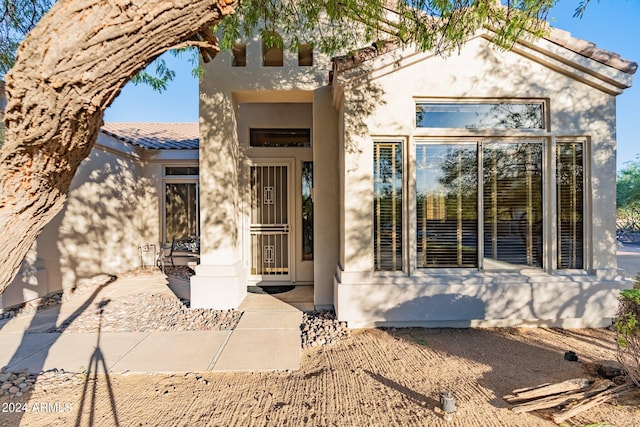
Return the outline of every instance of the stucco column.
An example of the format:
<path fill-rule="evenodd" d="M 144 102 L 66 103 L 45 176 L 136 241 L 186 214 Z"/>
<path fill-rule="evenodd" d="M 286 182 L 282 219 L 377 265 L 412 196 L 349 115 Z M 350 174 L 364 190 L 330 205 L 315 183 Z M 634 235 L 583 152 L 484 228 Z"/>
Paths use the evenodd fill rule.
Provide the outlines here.
<path fill-rule="evenodd" d="M 343 247 L 341 253 L 341 263 L 344 273 L 351 275 L 363 276 L 358 281 L 370 276 L 373 270 L 373 235 L 372 220 L 373 198 L 373 157 L 372 144 L 367 132 L 367 127 L 363 123 L 364 118 L 358 102 L 351 103 L 345 101 L 343 117 L 344 123 L 342 148 L 344 155 L 341 167 L 341 195 L 342 200 L 341 213 L 343 227 L 341 243 Z"/>
<path fill-rule="evenodd" d="M 196 308 L 229 309 L 238 307 L 246 295 L 246 269 L 242 261 L 241 248 L 241 194 L 239 186 L 239 177 L 240 163 L 236 121 L 231 96 L 219 92 L 209 95 L 205 90 L 200 97 L 200 190 L 201 258 L 196 270 L 196 275 L 191 278 L 191 307 Z"/>
<path fill-rule="evenodd" d="M 333 285 L 333 279 L 339 260 L 339 208 L 343 192 L 340 190 L 338 170 L 339 161 L 338 126 L 336 112 L 332 105 L 332 95 L 328 86 L 314 91 L 313 108 L 313 132 L 314 192 L 313 196 L 314 208 L 314 301 L 317 307 L 329 308 L 334 304 Z"/>

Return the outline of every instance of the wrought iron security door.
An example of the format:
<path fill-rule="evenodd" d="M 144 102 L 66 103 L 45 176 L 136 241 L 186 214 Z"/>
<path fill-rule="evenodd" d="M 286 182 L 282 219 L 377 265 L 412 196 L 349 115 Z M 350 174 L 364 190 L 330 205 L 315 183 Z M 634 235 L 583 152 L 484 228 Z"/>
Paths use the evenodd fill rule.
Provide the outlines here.
<path fill-rule="evenodd" d="M 290 266 L 290 239 L 288 183 L 288 165 L 258 165 L 251 167 L 251 223 L 250 227 L 251 247 L 251 274 L 255 276 L 262 276 L 262 280 L 289 280 Z"/>

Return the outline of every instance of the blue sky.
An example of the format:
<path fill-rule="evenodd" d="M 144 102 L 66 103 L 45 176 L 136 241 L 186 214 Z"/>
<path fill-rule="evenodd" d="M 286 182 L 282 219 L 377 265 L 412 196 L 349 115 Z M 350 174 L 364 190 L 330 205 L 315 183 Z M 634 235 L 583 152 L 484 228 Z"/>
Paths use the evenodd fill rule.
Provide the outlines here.
<path fill-rule="evenodd" d="M 620 54 L 624 58 L 640 63 L 640 36 L 638 30 L 640 23 L 640 0 L 592 0 L 582 19 L 573 18 L 573 13 L 580 0 L 561 0 L 548 17 L 552 25 L 571 32 L 573 36 L 591 41 L 600 47 Z M 165 55 L 168 64 L 176 73 L 176 78 L 165 92 L 160 94 L 145 86 L 128 84 L 105 114 L 105 121 L 190 122 L 198 122 L 198 81 L 191 76 L 192 65 L 185 58 L 177 59 L 170 55 Z M 625 162 L 634 161 L 640 152 L 640 133 L 633 128 L 640 122 L 640 71 L 634 75 L 634 86 L 617 98 L 617 121 L 618 155 L 617 162 L 618 170 L 623 167 Z"/>

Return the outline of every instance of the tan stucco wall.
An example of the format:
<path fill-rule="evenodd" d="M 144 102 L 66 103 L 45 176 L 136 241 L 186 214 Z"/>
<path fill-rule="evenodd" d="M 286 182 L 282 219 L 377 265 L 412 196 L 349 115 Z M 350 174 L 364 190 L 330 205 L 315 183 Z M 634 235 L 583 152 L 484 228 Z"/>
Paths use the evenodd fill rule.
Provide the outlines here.
<path fill-rule="evenodd" d="M 343 204 L 341 211 L 342 220 L 341 265 L 334 290 L 339 317 L 353 325 L 371 326 L 377 324 L 410 322 L 434 325 L 449 323 L 454 325 L 535 323 L 542 319 L 549 324 L 600 324 L 615 313 L 617 289 L 625 285 L 617 281 L 615 251 L 615 95 L 585 83 L 582 71 L 547 66 L 530 60 L 515 52 L 504 52 L 493 49 L 485 39 L 479 38 L 471 41 L 457 54 L 444 58 L 421 54 L 395 52 L 338 76 L 335 92 L 344 112 L 344 159 L 341 163 Z M 592 221 L 587 221 L 585 257 L 589 274 L 582 272 L 568 282 L 542 270 L 509 276 L 469 272 L 475 280 L 464 280 L 465 274 L 442 276 L 442 272 L 424 270 L 387 274 L 373 272 L 372 216 L 373 194 L 373 140 L 395 139 L 402 142 L 405 150 L 414 150 L 414 142 L 422 138 L 453 138 L 473 140 L 490 133 L 498 137 L 536 138 L 544 140 L 547 152 L 557 138 L 570 137 L 585 141 L 587 160 L 586 209 Z M 550 123 L 546 131 L 498 131 L 486 132 L 461 129 L 415 129 L 415 101 L 420 98 L 492 98 L 532 98 L 548 100 Z M 552 188 L 546 188 L 548 217 L 552 216 Z M 550 174 L 553 155 L 548 154 L 545 169 Z M 547 245 L 554 245 L 553 234 L 547 233 Z M 605 67 L 592 61 L 590 66 L 599 69 Z M 504 306 L 504 301 L 512 301 L 511 307 Z M 405 256 L 412 257 L 411 251 L 405 251 Z M 409 236 L 414 231 L 410 223 Z"/>
<path fill-rule="evenodd" d="M 615 97 L 563 75 L 511 52 L 500 52 L 490 47 L 485 39 L 476 39 L 465 46 L 460 54 L 446 58 L 432 57 L 374 80 L 369 86 L 360 86 L 345 94 L 346 146 L 345 172 L 348 179 L 344 186 L 352 192 L 362 192 L 363 196 L 350 208 L 345 206 L 346 213 L 353 216 L 345 218 L 345 224 L 356 224 L 370 214 L 372 205 L 372 150 L 371 137 L 393 136 L 413 140 L 420 137 L 473 137 L 472 133 L 461 130 L 421 130 L 415 128 L 415 98 L 541 98 L 550 100 L 550 132 L 540 133 L 541 138 L 568 136 L 588 137 L 591 156 L 593 222 L 593 241 L 598 242 L 598 247 L 594 247 L 593 268 L 615 268 L 615 118 Z M 346 239 L 344 267 L 349 270 L 370 270 L 373 262 L 372 247 L 369 234 L 359 226 L 345 232 Z M 537 136 L 532 133 L 496 132 L 498 136 L 513 135 L 523 137 Z"/>
<path fill-rule="evenodd" d="M 200 85 L 200 180 L 202 241 L 201 246 L 201 261 L 191 282 L 193 306 L 224 308 L 236 307 L 244 296 L 248 282 L 249 249 L 248 170 L 251 161 L 271 159 L 290 162 L 295 173 L 294 190 L 297 195 L 301 190 L 297 177 L 302 161 L 315 161 L 316 147 L 330 147 L 336 140 L 325 120 L 333 120 L 330 96 L 316 97 L 313 92 L 327 83 L 330 62 L 326 56 L 314 52 L 314 67 L 297 66 L 297 53 L 285 50 L 283 67 L 263 67 L 261 63 L 261 41 L 257 37 L 247 43 L 247 67 L 232 67 L 230 52 L 223 53 L 205 67 L 205 76 Z M 261 128 L 311 128 L 313 148 L 251 148 L 248 141 L 250 127 Z M 290 280 L 311 283 L 317 270 L 316 264 L 300 260 L 300 235 L 294 234 L 292 238 L 295 274 Z M 325 284 L 319 299 L 330 304 L 332 283 L 328 279 L 335 269 L 335 263 L 330 267 L 325 260 L 318 265 L 325 265 Z M 329 168 L 315 172 L 318 165 L 314 164 L 314 194 L 318 193 L 318 184 L 324 180 L 317 173 L 331 174 Z M 292 227 L 295 234 L 300 228 L 299 205 L 293 207 L 294 220 Z M 316 219 L 324 212 L 314 200 L 314 215 Z M 323 231 L 316 229 L 314 239 Z"/>
<path fill-rule="evenodd" d="M 140 265 L 139 245 L 144 242 L 158 243 L 160 227 L 158 212 L 159 171 L 157 167 L 146 170 L 142 161 L 124 153 L 132 150 L 118 141 L 111 140 L 109 145 L 122 145 L 123 151 L 104 149 L 99 143 L 81 165 L 73 181 L 66 206 L 45 228 L 37 240 L 34 251 L 28 256 L 26 265 L 2 296 L 2 306 L 7 307 L 64 289 L 71 289 L 84 281 L 102 274 L 114 275 Z"/>
<path fill-rule="evenodd" d="M 314 301 L 317 306 L 325 307 L 333 305 L 333 277 L 339 261 L 339 234 L 340 230 L 339 215 L 340 204 L 338 164 L 339 151 L 337 115 L 332 106 L 332 99 L 329 87 L 323 87 L 314 92 L 313 112 L 314 132 L 313 158 L 314 162 Z"/>

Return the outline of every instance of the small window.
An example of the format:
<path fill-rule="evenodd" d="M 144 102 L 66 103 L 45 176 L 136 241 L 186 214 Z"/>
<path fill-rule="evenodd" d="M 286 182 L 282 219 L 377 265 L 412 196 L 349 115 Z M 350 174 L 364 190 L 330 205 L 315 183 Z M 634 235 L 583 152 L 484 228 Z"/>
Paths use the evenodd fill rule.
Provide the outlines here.
<path fill-rule="evenodd" d="M 403 253 L 402 249 L 403 227 L 402 219 L 403 215 L 402 207 L 403 203 L 403 172 L 402 147 L 400 143 L 392 142 L 375 142 L 373 163 L 374 171 L 374 186 L 373 190 L 374 196 L 373 210 L 374 230 L 374 270 L 379 271 L 397 271 L 403 269 Z"/>
<path fill-rule="evenodd" d="M 167 166 L 165 169 L 165 175 L 168 176 L 194 176 L 192 175 L 199 176 L 199 166 L 170 166 L 172 167 Z"/>
<path fill-rule="evenodd" d="M 298 49 L 298 66 L 313 66 L 313 52 L 311 44 L 301 44 Z"/>
<path fill-rule="evenodd" d="M 583 146 L 580 142 L 558 142 L 556 148 L 557 152 L 556 156 L 557 210 L 557 263 L 558 269 L 580 269 L 584 268 L 583 260 L 584 256 L 583 243 L 584 245 L 583 232 L 584 227 L 583 220 L 584 213 L 583 192 L 584 185 Z"/>
<path fill-rule="evenodd" d="M 165 218 L 164 230 L 166 243 L 172 242 L 172 240 L 190 236 L 197 237 L 200 235 L 199 222 L 199 190 L 197 182 L 185 183 L 169 183 L 165 183 Z"/>
<path fill-rule="evenodd" d="M 313 183 L 313 162 L 303 162 L 302 165 L 302 260 L 313 260 Z"/>
<path fill-rule="evenodd" d="M 422 128 L 508 129 L 545 129 L 543 102 L 519 103 L 504 102 L 500 103 L 470 103 L 417 103 L 416 108 L 416 126 Z"/>
<path fill-rule="evenodd" d="M 250 129 L 250 146 L 255 147 L 311 147 L 311 140 L 310 129 Z"/>
<path fill-rule="evenodd" d="M 263 66 L 268 67 L 283 67 L 283 44 L 282 37 L 278 34 L 274 32 L 264 32 L 262 40 L 262 46 Z"/>
<path fill-rule="evenodd" d="M 236 44 L 232 49 L 233 61 L 231 66 L 238 67 L 245 67 L 247 62 L 246 61 L 246 44 Z"/>

